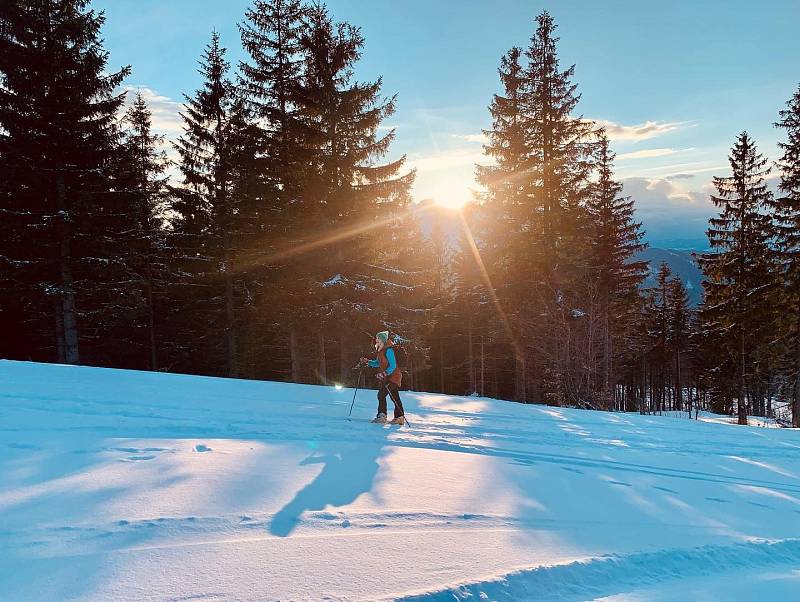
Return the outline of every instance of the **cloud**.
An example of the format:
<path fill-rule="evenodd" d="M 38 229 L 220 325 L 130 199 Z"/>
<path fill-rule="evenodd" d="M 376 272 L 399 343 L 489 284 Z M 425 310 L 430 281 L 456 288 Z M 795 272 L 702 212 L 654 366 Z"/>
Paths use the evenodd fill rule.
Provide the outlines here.
<path fill-rule="evenodd" d="M 709 174 L 709 180 L 711 175 L 723 175 L 729 172 L 729 166 L 718 164 L 714 161 L 696 161 L 692 162 L 655 166 L 640 166 L 634 169 L 628 168 L 624 170 L 624 178 L 631 178 L 637 177 L 649 179 L 658 179 L 675 180 L 688 179 L 693 176 L 697 176 L 701 174 Z"/>
<path fill-rule="evenodd" d="M 409 167 L 417 169 L 419 173 L 424 172 L 432 172 L 455 168 L 462 168 L 468 165 L 471 170 L 476 163 L 486 162 L 486 158 L 481 152 L 471 148 L 457 148 L 417 158 L 410 158 L 408 162 Z"/>
<path fill-rule="evenodd" d="M 667 134 L 686 127 L 690 127 L 695 124 L 687 121 L 678 122 L 658 121 L 645 121 L 644 123 L 631 125 L 625 125 L 606 120 L 595 120 L 596 124 L 604 128 L 610 140 L 624 140 L 636 142 L 653 138 Z"/>
<path fill-rule="evenodd" d="M 699 190 L 687 191 L 680 188 L 673 181 L 663 178 L 630 177 L 622 180 L 625 195 L 629 196 L 635 201 L 636 219 L 642 222 L 649 240 L 675 240 L 679 239 L 705 241 L 709 218 L 717 214 L 717 208 L 710 199 L 710 183 Z"/>
<path fill-rule="evenodd" d="M 616 156 L 617 160 L 624 160 L 639 159 L 652 158 L 666 156 L 692 151 L 694 148 L 679 149 L 667 148 L 656 148 L 654 149 L 649 149 L 623 153 Z"/>
<path fill-rule="evenodd" d="M 177 138 L 182 132 L 183 123 L 179 115 L 182 108 L 182 104 L 145 86 L 126 86 L 124 90 L 128 92 L 125 103 L 126 107 L 133 103 L 137 91 L 141 94 L 152 113 L 152 126 L 155 131 L 170 138 Z"/>
<path fill-rule="evenodd" d="M 486 135 L 482 133 L 476 134 L 451 134 L 452 137 L 471 143 L 475 143 L 484 144 L 488 142 L 488 139 Z"/>

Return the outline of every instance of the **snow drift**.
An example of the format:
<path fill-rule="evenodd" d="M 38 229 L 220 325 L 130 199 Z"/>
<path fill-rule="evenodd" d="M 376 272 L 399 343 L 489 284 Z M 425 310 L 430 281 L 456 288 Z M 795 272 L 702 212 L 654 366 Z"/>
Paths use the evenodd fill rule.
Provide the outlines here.
<path fill-rule="evenodd" d="M 419 600 L 752 599 L 797 599 L 800 595 L 800 432 L 688 420 L 529 406 L 486 399 L 403 393 L 412 426 L 401 428 L 368 424 L 375 408 L 374 391 L 360 391 L 352 422 L 346 419 L 353 390 L 4 361 L 0 371 L 0 600 Z"/>

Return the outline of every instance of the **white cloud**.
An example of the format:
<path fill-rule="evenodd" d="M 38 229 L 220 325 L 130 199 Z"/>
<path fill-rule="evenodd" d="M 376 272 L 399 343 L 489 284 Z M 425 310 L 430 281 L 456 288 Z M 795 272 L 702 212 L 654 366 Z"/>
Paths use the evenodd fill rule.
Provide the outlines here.
<path fill-rule="evenodd" d="M 182 104 L 145 86 L 126 86 L 125 89 L 128 93 L 126 97 L 126 107 L 133 103 L 137 91 L 141 94 L 152 113 L 152 125 L 154 130 L 170 138 L 175 138 L 182 133 L 182 121 L 178 113 L 182 110 Z"/>
<path fill-rule="evenodd" d="M 475 143 L 484 144 L 488 142 L 488 139 L 485 134 L 481 133 L 476 134 L 452 134 L 451 136 L 458 139 L 471 143 Z"/>
<path fill-rule="evenodd" d="M 662 179 L 673 180 L 688 179 L 692 177 L 704 177 L 710 180 L 712 175 L 724 175 L 729 172 L 729 166 L 722 164 L 716 160 L 699 160 L 695 161 L 662 165 L 652 165 L 647 162 L 638 163 L 621 161 L 619 171 L 621 177 L 628 178 Z"/>
<path fill-rule="evenodd" d="M 651 240 L 682 239 L 704 240 L 709 218 L 717 213 L 717 209 L 710 199 L 710 184 L 703 185 L 700 190 L 684 190 L 673 181 L 662 178 L 630 177 L 622 180 L 625 195 L 629 196 L 635 201 L 636 219 L 641 221 Z"/>
<path fill-rule="evenodd" d="M 629 125 L 625 125 L 610 121 L 609 120 L 594 120 L 596 124 L 604 128 L 610 140 L 624 140 L 636 142 L 653 138 L 667 134 L 683 128 L 694 126 L 692 122 L 685 121 L 679 122 L 657 121 L 645 121 L 644 123 Z"/>
<path fill-rule="evenodd" d="M 692 151 L 694 148 L 679 149 L 669 148 L 655 148 L 630 152 L 619 154 L 615 157 L 619 160 L 624 160 L 641 159 L 661 157 Z"/>
<path fill-rule="evenodd" d="M 416 158 L 410 158 L 408 162 L 409 167 L 417 169 L 418 173 L 439 171 L 447 169 L 458 168 L 468 166 L 471 168 L 477 163 L 486 161 L 486 157 L 481 152 L 471 148 L 456 148 L 450 150 Z"/>

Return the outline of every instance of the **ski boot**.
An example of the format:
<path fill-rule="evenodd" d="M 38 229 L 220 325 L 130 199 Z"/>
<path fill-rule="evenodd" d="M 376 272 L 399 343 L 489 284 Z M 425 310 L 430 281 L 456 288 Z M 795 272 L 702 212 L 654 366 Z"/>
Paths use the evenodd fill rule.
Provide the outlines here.
<path fill-rule="evenodd" d="M 383 413 L 379 413 L 371 422 L 373 423 L 384 424 L 387 422 L 387 415 Z"/>
<path fill-rule="evenodd" d="M 405 425 L 406 421 L 405 422 L 405 418 L 403 415 L 396 417 L 392 420 L 391 420 L 389 424 L 396 425 L 401 425 L 399 426 Z"/>

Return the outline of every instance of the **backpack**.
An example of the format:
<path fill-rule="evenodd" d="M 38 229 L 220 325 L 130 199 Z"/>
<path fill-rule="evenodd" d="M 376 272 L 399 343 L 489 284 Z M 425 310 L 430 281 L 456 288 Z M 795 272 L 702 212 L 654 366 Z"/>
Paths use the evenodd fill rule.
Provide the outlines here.
<path fill-rule="evenodd" d="M 398 368 L 403 372 L 407 372 L 408 362 L 408 356 L 405 347 L 406 340 L 402 343 L 396 343 L 391 347 L 394 351 L 395 357 L 397 364 Z"/>

